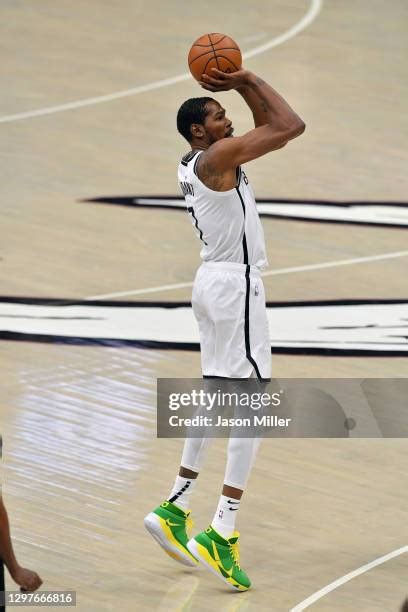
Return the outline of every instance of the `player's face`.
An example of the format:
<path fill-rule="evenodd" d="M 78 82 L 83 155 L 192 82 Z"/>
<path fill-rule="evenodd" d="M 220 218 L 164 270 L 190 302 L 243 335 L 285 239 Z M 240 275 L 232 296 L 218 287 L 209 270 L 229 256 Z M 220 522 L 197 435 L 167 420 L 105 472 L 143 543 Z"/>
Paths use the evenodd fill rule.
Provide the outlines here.
<path fill-rule="evenodd" d="M 213 102 L 208 102 L 206 106 L 208 112 L 205 118 L 204 126 L 209 145 L 223 138 L 230 137 L 232 136 L 233 132 L 232 122 L 226 117 L 225 110 L 215 101 Z"/>

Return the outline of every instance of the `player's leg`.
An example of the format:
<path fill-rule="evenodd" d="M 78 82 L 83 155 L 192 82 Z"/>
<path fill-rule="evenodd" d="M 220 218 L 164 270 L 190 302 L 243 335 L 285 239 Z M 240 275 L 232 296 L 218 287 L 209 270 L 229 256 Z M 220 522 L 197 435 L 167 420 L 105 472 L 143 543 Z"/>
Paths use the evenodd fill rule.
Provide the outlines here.
<path fill-rule="evenodd" d="M 241 437 L 230 437 L 228 443 L 227 462 L 222 492 L 211 525 L 222 536 L 227 539 L 233 535 L 240 506 L 240 501 L 247 484 L 262 438 L 260 437 L 245 438 Z"/>
<path fill-rule="evenodd" d="M 271 344 L 269 325 L 266 307 L 264 285 L 260 275 L 251 273 L 250 279 L 246 312 L 246 350 L 250 354 L 251 362 L 254 366 L 254 373 L 258 379 L 264 382 L 269 382 L 271 378 L 272 365 Z"/>
<path fill-rule="evenodd" d="M 168 498 L 146 516 L 144 522 L 146 528 L 167 554 L 175 560 L 187 566 L 194 567 L 197 565 L 197 561 L 187 547 L 189 537 L 188 533 L 192 526 L 192 522 L 190 516 L 190 511 L 184 505 L 183 501 L 187 503 L 187 500 L 195 484 L 198 473 L 187 469 L 181 466 L 173 488 Z M 173 503 L 181 498 L 181 503 Z M 187 489 L 189 492 L 188 496 L 186 493 Z"/>
<path fill-rule="evenodd" d="M 145 517 L 144 522 L 146 528 L 167 553 L 176 560 L 188 566 L 197 566 L 197 561 L 187 547 L 188 537 L 187 532 L 192 526 L 190 515 L 190 498 L 195 486 L 198 475 L 205 458 L 211 439 L 205 436 L 205 428 L 203 428 L 202 435 L 195 429 L 195 436 L 186 438 L 181 459 L 180 469 L 167 499 Z M 199 326 L 202 367 L 204 372 L 209 368 L 213 357 L 213 348 L 215 344 L 214 327 L 207 316 L 203 291 L 206 284 L 202 271 L 198 270 L 194 284 L 192 301 L 194 313 Z"/>
<path fill-rule="evenodd" d="M 198 563 L 187 548 L 188 536 L 186 531 L 192 527 L 190 515 L 190 499 L 196 484 L 197 478 L 207 454 L 212 438 L 206 436 L 206 430 L 204 426 L 201 431 L 194 428 L 191 432 L 191 437 L 186 438 L 181 459 L 181 465 L 173 486 L 166 500 L 145 517 L 145 525 L 147 529 L 170 556 L 181 563 L 192 566 Z M 198 407 L 197 414 L 205 411 L 205 407 Z"/>
<path fill-rule="evenodd" d="M 187 544 L 191 552 L 215 574 L 234 589 L 245 590 L 250 587 L 250 580 L 239 564 L 238 538 L 239 534 L 234 530 L 242 495 L 248 480 L 261 440 L 261 436 L 253 432 L 253 437 L 247 438 L 233 436 L 229 439 L 227 461 L 224 484 L 214 517 L 210 526 Z M 221 345 L 229 352 L 231 376 L 244 377 L 249 370 L 266 379 L 270 377 L 270 343 L 262 281 L 257 274 L 254 279 L 235 278 L 236 300 L 231 300 L 231 307 L 235 312 L 235 319 L 228 320 L 227 312 L 223 313 L 222 325 L 218 331 L 218 335 L 225 334 L 225 340 Z M 220 353 L 216 356 L 220 363 L 226 364 L 226 357 Z M 244 281 L 246 291 L 241 290 Z M 266 383 L 259 382 L 264 389 Z"/>
<path fill-rule="evenodd" d="M 239 534 L 235 527 L 242 497 L 261 441 L 260 437 L 245 438 L 239 437 L 230 437 L 228 444 L 227 463 L 223 487 L 213 519 L 209 527 L 187 543 L 189 550 L 211 571 L 229 585 L 236 590 L 247 590 L 251 584 L 248 576 L 240 566 L 238 541 Z"/>

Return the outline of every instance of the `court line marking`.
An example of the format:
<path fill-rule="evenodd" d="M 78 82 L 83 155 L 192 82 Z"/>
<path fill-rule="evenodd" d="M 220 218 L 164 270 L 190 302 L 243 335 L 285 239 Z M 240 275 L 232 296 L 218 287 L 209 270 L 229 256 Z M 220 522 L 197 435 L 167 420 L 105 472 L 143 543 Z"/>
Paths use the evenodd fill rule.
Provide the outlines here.
<path fill-rule="evenodd" d="M 308 608 L 311 605 L 329 593 L 358 576 L 367 572 L 377 566 L 383 564 L 396 557 L 408 552 L 408 546 L 404 546 L 372 561 L 343 576 L 319 590 L 306 599 L 301 602 L 289 611 L 292 612 L 301 612 Z"/>
<path fill-rule="evenodd" d="M 59 105 L 0 117 L 0 123 L 8 123 L 30 118 L 72 110 L 87 106 L 99 104 L 130 96 L 139 94 L 182 82 L 192 78 L 189 72 L 183 74 L 150 83 L 125 90 L 106 95 L 98 96 Z M 265 52 L 291 39 L 312 23 L 319 13 L 322 7 L 323 0 L 311 0 L 309 9 L 305 15 L 293 26 L 287 31 L 266 43 L 256 47 L 243 54 L 243 59 L 248 59 Z"/>
<path fill-rule="evenodd" d="M 397 252 L 376 255 L 364 257 L 320 263 L 294 267 L 271 270 L 261 274 L 263 277 L 272 276 L 295 273 L 315 270 L 362 263 L 368 263 L 401 257 L 408 256 L 408 251 L 401 251 Z M 107 299 L 111 298 L 152 293 L 160 291 L 166 291 L 189 287 L 192 287 L 193 282 L 184 282 L 182 283 L 170 284 L 147 288 L 112 293 L 85 297 L 84 300 L 90 300 Z"/>

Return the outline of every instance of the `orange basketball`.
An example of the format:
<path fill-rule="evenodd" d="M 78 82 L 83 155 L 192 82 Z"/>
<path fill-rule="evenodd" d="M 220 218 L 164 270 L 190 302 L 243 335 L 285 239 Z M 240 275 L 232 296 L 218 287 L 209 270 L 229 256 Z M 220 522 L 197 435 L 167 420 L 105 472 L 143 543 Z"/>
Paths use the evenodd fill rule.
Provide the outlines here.
<path fill-rule="evenodd" d="M 242 62 L 242 57 L 240 49 L 236 42 L 227 35 L 219 33 L 209 33 L 198 38 L 193 44 L 188 55 L 188 64 L 191 73 L 196 80 L 201 80 L 202 74 L 207 74 L 211 76 L 211 68 L 217 68 L 224 72 L 230 73 L 240 69 Z"/>

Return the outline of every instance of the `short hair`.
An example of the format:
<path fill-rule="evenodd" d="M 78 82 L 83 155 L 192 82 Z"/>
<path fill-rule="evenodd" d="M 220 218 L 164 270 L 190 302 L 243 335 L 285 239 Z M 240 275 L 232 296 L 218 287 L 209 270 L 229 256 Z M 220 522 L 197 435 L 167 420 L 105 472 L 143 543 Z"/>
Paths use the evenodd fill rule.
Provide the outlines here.
<path fill-rule="evenodd" d="M 192 140 L 191 125 L 195 123 L 199 124 L 203 124 L 206 116 L 208 113 L 208 109 L 206 106 L 208 102 L 216 102 L 212 97 L 199 97 L 197 98 L 191 98 L 185 101 L 178 110 L 177 117 L 177 128 L 180 134 L 189 142 Z"/>

